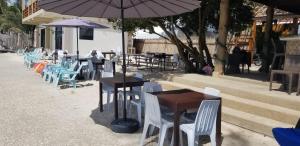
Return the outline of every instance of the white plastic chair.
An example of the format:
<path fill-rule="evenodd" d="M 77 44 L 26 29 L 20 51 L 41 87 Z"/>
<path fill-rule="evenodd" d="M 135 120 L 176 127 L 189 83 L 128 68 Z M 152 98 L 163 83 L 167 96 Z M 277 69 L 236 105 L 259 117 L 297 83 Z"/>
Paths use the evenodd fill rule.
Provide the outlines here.
<path fill-rule="evenodd" d="M 216 121 L 218 109 L 220 102 L 219 100 L 203 100 L 198 110 L 198 112 L 195 120 L 194 123 L 190 124 L 184 124 L 180 125 L 180 138 L 181 146 L 183 145 L 182 142 L 182 132 L 186 132 L 188 139 L 188 146 L 195 146 L 196 139 L 197 141 L 199 137 L 199 136 L 206 135 L 210 136 L 212 146 L 216 146 Z"/>
<path fill-rule="evenodd" d="M 216 97 L 220 96 L 220 91 L 214 88 L 209 87 L 205 87 L 203 91 L 203 93 L 209 95 L 214 96 L 218 96 Z"/>
<path fill-rule="evenodd" d="M 114 88 L 110 86 L 103 84 L 102 83 L 102 87 L 103 91 L 107 93 L 107 107 L 109 111 L 110 107 L 110 105 L 109 107 L 111 100 L 111 95 L 115 94 L 114 93 Z M 113 75 L 114 77 L 113 72 L 101 72 L 101 77 L 113 77 Z"/>
<path fill-rule="evenodd" d="M 182 118 L 181 116 L 182 120 L 187 121 L 194 121 L 197 115 L 197 113 L 198 109 L 189 109 L 191 110 L 187 110 L 186 114 L 190 116 L 183 115 Z M 209 87 L 205 87 L 202 91 L 197 91 L 199 92 L 203 92 L 205 94 L 218 97 L 220 96 L 220 91 L 214 88 Z"/>
<path fill-rule="evenodd" d="M 132 91 L 126 91 L 126 96 L 133 96 L 131 97 L 139 96 L 137 97 L 141 98 L 141 87 L 139 86 L 135 87 L 134 88 L 133 86 Z M 143 77 L 143 74 L 137 72 L 136 74 L 135 72 L 135 78 L 141 79 L 142 81 Z M 119 94 L 119 100 L 123 100 L 124 91 L 120 91 Z"/>
<path fill-rule="evenodd" d="M 113 62 L 108 60 L 107 59 L 104 63 L 104 67 L 103 71 L 106 72 L 113 72 Z"/>
<path fill-rule="evenodd" d="M 92 62 L 91 59 L 88 59 L 88 72 L 87 76 L 88 74 L 87 78 L 90 79 L 90 76 L 92 73 L 92 78 L 91 79 L 94 80 L 96 72 L 95 70 Z"/>
<path fill-rule="evenodd" d="M 167 133 L 167 130 L 172 127 L 173 127 L 173 122 L 171 121 L 169 121 L 162 117 L 161 111 L 159 106 L 159 102 L 158 101 L 157 96 L 148 93 L 144 93 L 145 97 L 145 119 L 143 131 L 141 140 L 140 145 L 141 146 L 144 144 L 144 140 L 146 139 L 147 132 L 150 125 L 156 127 L 160 129 L 159 134 L 158 146 L 163 146 L 163 143 Z"/>
<path fill-rule="evenodd" d="M 131 111 L 132 107 L 136 107 L 137 111 L 138 120 L 141 125 L 142 123 L 142 106 L 144 106 L 144 93 L 151 92 L 155 92 L 162 91 L 162 88 L 160 84 L 153 82 L 147 82 L 143 84 L 145 85 L 144 86 L 141 92 L 140 91 L 139 99 L 135 99 L 130 101 L 129 104 L 128 112 L 129 111 Z"/>
<path fill-rule="evenodd" d="M 99 50 L 95 51 L 97 52 L 97 58 L 101 60 L 101 59 L 105 59 L 105 58 L 101 51 Z"/>

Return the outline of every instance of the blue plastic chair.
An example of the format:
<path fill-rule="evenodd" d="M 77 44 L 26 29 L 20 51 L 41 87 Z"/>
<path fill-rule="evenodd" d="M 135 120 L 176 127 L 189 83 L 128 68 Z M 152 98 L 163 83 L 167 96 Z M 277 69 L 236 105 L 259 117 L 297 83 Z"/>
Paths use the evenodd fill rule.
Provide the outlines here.
<path fill-rule="evenodd" d="M 298 128 L 273 128 L 273 130 L 272 131 L 274 136 L 276 140 L 280 146 L 300 146 L 300 129 Z"/>
<path fill-rule="evenodd" d="M 55 82 L 54 85 L 56 85 L 57 80 L 60 80 L 58 79 L 59 75 L 60 74 L 64 72 L 70 71 L 74 71 L 78 63 L 78 61 L 75 61 L 75 62 L 68 66 L 71 66 L 68 68 L 64 66 L 60 67 L 52 67 L 49 75 L 48 83 L 51 83 L 51 81 Z"/>
<path fill-rule="evenodd" d="M 58 77 L 54 82 L 55 85 L 58 86 L 59 82 L 66 83 L 66 82 L 70 84 L 68 85 L 74 86 L 72 87 L 76 88 L 76 77 L 80 72 L 81 68 L 82 70 L 83 64 L 81 64 L 76 71 L 70 71 L 66 70 L 61 72 L 60 73 Z"/>

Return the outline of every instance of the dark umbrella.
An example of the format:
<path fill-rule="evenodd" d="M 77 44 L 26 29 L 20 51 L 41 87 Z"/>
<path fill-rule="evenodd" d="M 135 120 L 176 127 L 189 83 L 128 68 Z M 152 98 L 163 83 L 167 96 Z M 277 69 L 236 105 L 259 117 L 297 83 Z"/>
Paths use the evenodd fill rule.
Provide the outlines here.
<path fill-rule="evenodd" d="M 79 58 L 79 53 L 78 42 L 79 36 L 78 38 L 79 33 L 79 31 L 78 33 L 80 27 L 87 28 L 107 28 L 109 27 L 92 22 L 86 20 L 78 19 L 74 18 L 76 19 L 68 19 L 56 21 L 46 24 L 43 25 L 46 26 L 54 26 L 71 27 L 76 27 L 77 44 L 77 61 Z"/>
<path fill-rule="evenodd" d="M 125 53 L 124 30 L 124 18 L 136 18 L 159 17 L 170 16 L 192 11 L 200 6 L 200 2 L 197 0 L 39 0 L 39 6 L 47 11 L 55 12 L 66 15 L 73 15 L 83 17 L 113 18 L 121 18 L 122 24 L 122 39 L 123 61 L 122 69 L 123 71 L 123 80 L 124 82 L 123 87 L 124 91 L 127 89 L 125 85 L 126 81 L 126 57 Z M 112 130 L 116 132 L 133 132 L 137 130 L 138 126 L 133 127 L 132 125 L 138 125 L 138 122 L 132 119 L 127 119 L 126 114 L 126 92 L 124 92 L 124 98 L 123 114 L 124 118 L 112 122 Z M 128 128 L 134 129 L 129 131 L 122 131 L 125 129 L 130 129 Z M 122 127 L 126 127 L 123 130 Z"/>

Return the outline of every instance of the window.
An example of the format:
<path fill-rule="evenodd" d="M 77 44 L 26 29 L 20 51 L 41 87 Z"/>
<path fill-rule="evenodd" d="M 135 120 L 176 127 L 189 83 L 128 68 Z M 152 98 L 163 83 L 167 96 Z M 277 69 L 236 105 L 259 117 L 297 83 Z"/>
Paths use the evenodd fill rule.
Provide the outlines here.
<path fill-rule="evenodd" d="M 93 40 L 94 33 L 94 29 L 92 28 L 80 28 L 80 39 L 87 40 Z"/>

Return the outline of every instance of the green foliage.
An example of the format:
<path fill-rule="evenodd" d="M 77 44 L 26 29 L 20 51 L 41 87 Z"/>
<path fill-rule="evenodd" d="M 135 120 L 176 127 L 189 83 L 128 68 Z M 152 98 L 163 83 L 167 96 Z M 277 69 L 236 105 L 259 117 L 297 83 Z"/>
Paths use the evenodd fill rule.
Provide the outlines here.
<path fill-rule="evenodd" d="M 253 4 L 250 2 L 242 0 L 231 0 L 230 7 L 230 12 L 229 23 L 228 28 L 230 32 L 239 32 L 243 30 L 252 25 L 253 14 L 252 12 L 253 8 Z M 160 22 L 164 24 L 168 29 L 170 26 L 170 22 L 172 24 L 171 17 L 165 17 L 163 18 L 158 18 L 136 19 L 127 19 L 124 21 L 125 27 L 124 27 L 126 31 L 134 31 L 137 29 L 148 29 L 152 33 L 153 28 L 159 25 L 155 22 Z M 187 33 L 191 35 L 198 33 L 199 23 L 198 10 L 180 15 L 173 17 L 173 22 L 175 22 Z M 220 0 L 202 0 L 201 5 L 208 8 L 209 13 L 205 16 L 208 21 L 204 24 L 207 26 L 211 26 L 217 30 L 218 26 L 219 16 L 219 4 Z M 114 22 L 116 28 L 120 28 L 120 21 L 117 19 L 110 19 L 111 22 Z"/>
<path fill-rule="evenodd" d="M 197 72 L 202 69 L 203 65 L 207 64 L 207 63 L 213 66 L 212 63 L 210 53 L 206 44 L 205 37 L 205 33 L 208 27 L 209 26 L 215 28 L 215 30 L 218 30 L 219 20 L 219 12 L 220 0 L 201 0 L 201 8 L 197 9 L 192 12 L 187 13 L 171 17 L 156 18 L 136 19 L 125 19 L 124 24 L 124 30 L 126 31 L 133 32 L 138 29 L 147 29 L 150 33 L 154 33 L 159 35 L 164 38 L 173 43 L 177 46 L 178 51 L 185 64 L 188 69 L 186 68 L 186 72 Z M 230 11 L 228 29 L 232 33 L 241 31 L 245 29 L 251 25 L 253 16 L 252 11 L 253 7 L 251 3 L 247 1 L 241 0 L 231 0 L 230 7 Z M 121 28 L 120 20 L 116 19 L 111 19 L 108 21 L 114 22 L 114 28 Z M 191 37 L 196 35 L 199 37 L 198 48 L 195 47 Z M 164 30 L 164 35 L 159 34 L 153 29 L 158 26 Z M 190 60 L 189 56 L 195 59 L 198 65 L 194 66 L 192 61 Z M 179 31 L 181 35 L 176 35 L 174 30 Z M 187 43 L 182 40 L 185 38 Z"/>
<path fill-rule="evenodd" d="M 26 32 L 30 31 L 31 26 L 25 25 L 22 24 L 22 14 L 21 7 L 17 4 L 19 3 L 15 3 L 9 7 L 6 0 L 0 0 L 0 31 L 3 33 L 10 31 L 17 32 L 21 32 L 25 31 Z"/>

